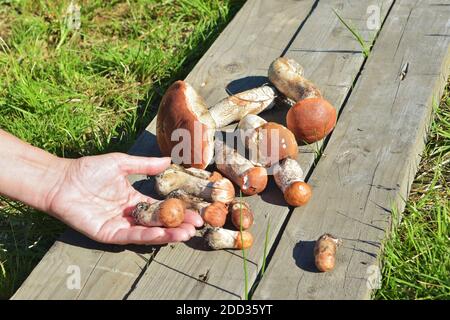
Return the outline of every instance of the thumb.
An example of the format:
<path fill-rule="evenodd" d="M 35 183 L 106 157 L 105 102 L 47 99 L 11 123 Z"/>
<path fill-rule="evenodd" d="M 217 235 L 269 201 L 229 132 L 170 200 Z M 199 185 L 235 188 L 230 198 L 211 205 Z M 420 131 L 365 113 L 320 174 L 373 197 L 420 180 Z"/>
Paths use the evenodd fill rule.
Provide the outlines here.
<path fill-rule="evenodd" d="M 170 164 L 172 160 L 168 157 L 160 157 L 162 158 L 154 157 L 147 157 L 133 156 L 127 155 L 122 161 L 121 168 L 128 174 L 138 174 L 155 175 L 160 173 L 166 169 Z"/>

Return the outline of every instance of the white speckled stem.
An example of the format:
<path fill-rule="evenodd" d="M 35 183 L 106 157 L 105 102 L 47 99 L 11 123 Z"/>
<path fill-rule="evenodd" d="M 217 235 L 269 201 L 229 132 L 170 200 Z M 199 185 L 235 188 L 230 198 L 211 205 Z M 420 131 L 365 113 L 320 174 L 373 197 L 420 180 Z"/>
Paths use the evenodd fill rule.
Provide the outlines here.
<path fill-rule="evenodd" d="M 274 101 L 276 97 L 277 93 L 275 88 L 269 85 L 265 85 L 260 87 L 248 90 L 226 98 L 220 101 L 209 109 L 210 113 L 216 124 L 216 128 L 221 128 L 231 123 L 239 121 L 248 114 L 257 114 L 274 106 Z"/>
<path fill-rule="evenodd" d="M 298 162 L 293 159 L 287 158 L 274 166 L 274 178 L 277 185 L 283 192 L 293 183 L 299 181 L 304 181 L 303 176 L 303 171 L 300 166 Z"/>
<path fill-rule="evenodd" d="M 236 231 L 220 228 L 216 228 L 214 229 L 209 231 L 208 235 L 207 236 L 210 247 L 217 250 L 224 249 L 231 249 L 235 248 L 235 243 L 238 232 Z"/>

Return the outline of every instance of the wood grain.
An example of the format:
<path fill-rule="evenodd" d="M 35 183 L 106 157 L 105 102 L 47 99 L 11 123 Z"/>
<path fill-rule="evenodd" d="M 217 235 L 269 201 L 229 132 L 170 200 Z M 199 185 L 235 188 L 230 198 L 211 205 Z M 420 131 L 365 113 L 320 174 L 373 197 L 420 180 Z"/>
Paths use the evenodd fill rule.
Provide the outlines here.
<path fill-rule="evenodd" d="M 322 157 L 309 180 L 314 189 L 314 197 L 306 207 L 294 210 L 273 256 L 268 269 L 254 295 L 254 299 L 368 299 L 372 288 L 376 287 L 376 274 L 378 270 L 378 259 L 386 232 L 389 228 L 392 208 L 402 211 L 423 149 L 433 103 L 438 101 L 450 72 L 449 29 L 450 6 L 447 1 L 417 1 L 397 0 L 394 5 L 357 84 L 348 101 Z M 312 251 L 315 240 L 326 231 L 343 239 L 344 243 L 337 256 L 337 265 L 334 272 L 318 274 L 314 266 Z M 409 63 L 408 72 L 403 80 L 399 75 L 405 63 Z"/>

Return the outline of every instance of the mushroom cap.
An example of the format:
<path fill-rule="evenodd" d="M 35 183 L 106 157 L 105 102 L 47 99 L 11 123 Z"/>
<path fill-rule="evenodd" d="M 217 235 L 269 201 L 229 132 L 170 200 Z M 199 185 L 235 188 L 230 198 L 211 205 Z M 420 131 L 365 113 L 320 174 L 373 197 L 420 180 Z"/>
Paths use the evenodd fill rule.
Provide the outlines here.
<path fill-rule="evenodd" d="M 289 110 L 286 118 L 287 126 L 294 134 L 299 144 L 300 143 L 312 143 L 321 140 L 333 130 L 337 120 L 336 109 L 326 100 L 322 98 L 310 98 L 299 101 L 291 108 Z"/>
<path fill-rule="evenodd" d="M 214 146 L 213 140 L 214 136 L 214 122 L 210 115 L 207 107 L 204 101 L 189 84 L 183 81 L 177 81 L 168 88 L 161 101 L 157 115 L 156 134 L 157 142 L 163 156 L 171 156 L 173 161 L 182 164 L 186 167 L 192 167 L 204 169 L 210 162 L 213 156 Z M 183 148 L 176 154 L 172 154 L 173 148 L 180 143 L 187 148 Z M 178 134 L 173 137 L 179 141 L 172 141 L 172 133 L 179 128 Z M 188 156 L 183 153 L 189 152 Z"/>
<path fill-rule="evenodd" d="M 185 206 L 183 201 L 175 198 L 172 198 L 165 200 L 160 204 L 159 209 L 159 219 L 164 226 L 171 228 L 177 227 L 182 224 L 184 220 L 184 216 Z"/>
<path fill-rule="evenodd" d="M 268 122 L 256 129 L 258 134 L 257 153 L 257 162 L 264 166 L 269 167 L 283 159 L 288 158 L 293 158 L 297 157 L 298 151 L 298 145 L 294 134 L 287 128 L 275 122 Z"/>
<path fill-rule="evenodd" d="M 252 195 L 257 194 L 263 191 L 266 187 L 268 182 L 268 178 L 267 171 L 264 167 L 254 167 L 249 169 L 243 174 L 239 176 L 239 180 L 237 183 L 245 195 Z"/>
<path fill-rule="evenodd" d="M 202 217 L 205 223 L 206 223 L 213 227 L 221 227 L 225 224 L 227 215 L 228 213 L 228 209 L 227 205 L 221 202 L 215 202 L 206 207 L 202 213 Z"/>
<path fill-rule="evenodd" d="M 302 206 L 306 204 L 310 199 L 312 195 L 312 190 L 310 186 L 306 183 L 302 181 L 295 181 L 287 187 L 284 193 L 284 197 L 287 203 L 292 206 Z"/>
<path fill-rule="evenodd" d="M 238 249 L 246 249 L 251 247 L 253 243 L 253 237 L 251 233 L 247 231 L 242 231 L 242 234 L 241 232 L 237 232 L 235 240 L 235 248 Z"/>
<path fill-rule="evenodd" d="M 235 190 L 234 186 L 232 182 L 226 178 L 223 177 L 215 181 L 209 183 L 213 184 L 211 186 L 212 189 L 211 194 L 212 201 L 216 202 L 221 202 L 227 204 L 233 201 L 233 200 L 235 196 Z"/>
<path fill-rule="evenodd" d="M 232 204 L 231 209 L 231 220 L 233 225 L 239 230 L 240 230 L 241 225 L 243 230 L 249 229 L 253 224 L 254 220 L 254 216 L 252 211 L 251 211 L 249 206 L 246 202 L 236 201 Z M 242 214 L 242 222 L 241 219 L 241 212 Z"/>

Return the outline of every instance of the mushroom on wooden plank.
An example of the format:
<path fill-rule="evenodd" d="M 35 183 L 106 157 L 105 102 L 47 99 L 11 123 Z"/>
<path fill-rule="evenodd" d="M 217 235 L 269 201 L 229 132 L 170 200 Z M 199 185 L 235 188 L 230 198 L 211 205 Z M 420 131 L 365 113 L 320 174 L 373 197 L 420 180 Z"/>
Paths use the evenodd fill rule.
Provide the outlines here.
<path fill-rule="evenodd" d="M 292 206 L 301 206 L 306 204 L 310 200 L 312 193 L 311 187 L 303 181 L 303 172 L 298 162 L 294 159 L 286 158 L 279 163 L 274 166 L 274 178 L 277 185 L 281 190 L 287 203 Z"/>
<path fill-rule="evenodd" d="M 253 237 L 251 233 L 247 231 L 235 231 L 227 229 L 221 228 L 208 229 L 205 235 L 205 239 L 210 247 L 215 250 L 226 249 L 246 249 L 251 247 L 253 243 Z"/>
<path fill-rule="evenodd" d="M 287 126 L 294 134 L 299 143 L 312 143 L 321 140 L 332 131 L 336 123 L 337 117 L 336 110 L 322 95 L 319 89 L 310 81 L 303 77 L 303 69 L 295 60 L 282 57 L 273 61 L 269 69 L 268 75 L 269 79 L 276 88 L 288 98 L 294 101 L 292 108 L 289 109 L 286 119 Z"/>
<path fill-rule="evenodd" d="M 236 199 L 229 205 L 230 211 L 231 221 L 234 226 L 239 230 L 246 230 L 250 228 L 253 224 L 254 220 L 254 215 L 248 203 L 240 199 Z"/>
<path fill-rule="evenodd" d="M 250 161 L 233 149 L 228 146 L 222 140 L 216 139 L 216 166 L 219 171 L 239 186 L 243 193 L 247 195 L 253 195 L 262 192 L 266 187 L 268 179 L 266 169 L 260 166 L 256 166 Z"/>
<path fill-rule="evenodd" d="M 294 159 L 298 153 L 298 146 L 294 134 L 287 128 L 275 122 L 267 122 L 259 116 L 253 115 L 248 115 L 239 122 L 238 129 L 242 140 L 250 151 L 250 159 L 254 162 L 266 167 L 270 167 L 281 160 L 289 157 Z"/>

